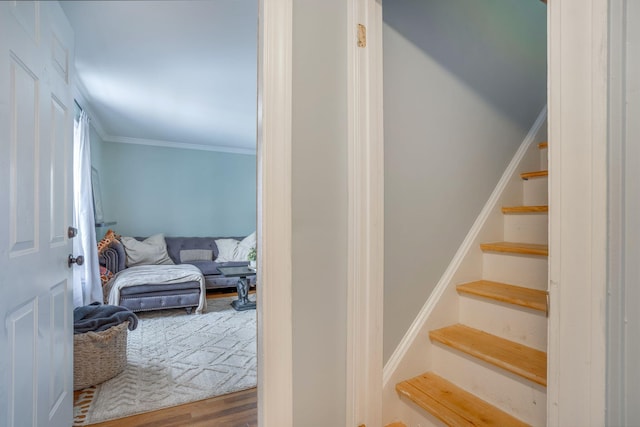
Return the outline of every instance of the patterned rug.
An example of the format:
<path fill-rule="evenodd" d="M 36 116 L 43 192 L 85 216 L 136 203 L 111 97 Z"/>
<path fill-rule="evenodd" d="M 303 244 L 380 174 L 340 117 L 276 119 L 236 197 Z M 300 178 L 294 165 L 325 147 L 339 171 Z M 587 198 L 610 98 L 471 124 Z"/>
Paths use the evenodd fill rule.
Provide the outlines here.
<path fill-rule="evenodd" d="M 183 309 L 157 311 L 139 314 L 140 321 L 136 330 L 128 332 L 127 352 L 128 364 L 124 372 L 116 377 L 99 385 L 81 390 L 74 406 L 74 426 L 81 426 L 182 404 L 255 387 L 256 383 L 256 310 L 238 312 L 229 306 L 233 298 L 221 298 L 207 301 L 207 311 L 202 315 L 188 314 Z"/>

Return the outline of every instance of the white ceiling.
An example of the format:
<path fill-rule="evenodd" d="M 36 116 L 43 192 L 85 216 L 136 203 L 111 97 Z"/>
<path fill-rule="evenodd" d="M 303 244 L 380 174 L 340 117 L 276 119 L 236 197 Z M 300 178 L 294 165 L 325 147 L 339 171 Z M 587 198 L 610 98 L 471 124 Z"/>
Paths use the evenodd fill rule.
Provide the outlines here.
<path fill-rule="evenodd" d="M 254 154 L 256 145 L 257 65 L 257 0 L 215 0 L 145 1 L 59 1 L 75 31 L 76 41 L 75 62 L 77 77 L 94 123 L 106 141 L 164 145 Z"/>

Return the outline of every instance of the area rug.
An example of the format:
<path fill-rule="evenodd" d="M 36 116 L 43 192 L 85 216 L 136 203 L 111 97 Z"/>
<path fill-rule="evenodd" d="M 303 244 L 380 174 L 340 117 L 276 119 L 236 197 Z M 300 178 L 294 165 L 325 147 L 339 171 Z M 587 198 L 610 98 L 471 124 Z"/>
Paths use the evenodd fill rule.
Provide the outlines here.
<path fill-rule="evenodd" d="M 74 426 L 81 426 L 182 404 L 256 387 L 256 310 L 236 311 L 229 305 L 233 298 L 222 298 L 207 301 L 207 309 L 204 314 L 186 314 L 186 310 L 168 310 L 140 313 L 138 328 L 128 333 L 127 352 L 128 363 L 124 372 L 111 380 L 82 391 L 74 406 Z"/>

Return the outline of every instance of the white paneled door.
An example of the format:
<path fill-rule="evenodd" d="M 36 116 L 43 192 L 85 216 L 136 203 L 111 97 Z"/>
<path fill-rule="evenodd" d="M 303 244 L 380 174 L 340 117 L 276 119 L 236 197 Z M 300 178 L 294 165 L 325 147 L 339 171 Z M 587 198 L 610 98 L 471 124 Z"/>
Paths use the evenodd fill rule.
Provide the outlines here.
<path fill-rule="evenodd" d="M 71 186 L 73 111 L 70 83 L 73 48 L 73 33 L 58 2 L 0 1 L 0 426 L 16 427 L 31 426 L 69 427 L 72 423 L 73 380 L 72 289 L 71 271 L 66 262 L 72 248 L 66 230 L 71 223 L 72 190 Z"/>

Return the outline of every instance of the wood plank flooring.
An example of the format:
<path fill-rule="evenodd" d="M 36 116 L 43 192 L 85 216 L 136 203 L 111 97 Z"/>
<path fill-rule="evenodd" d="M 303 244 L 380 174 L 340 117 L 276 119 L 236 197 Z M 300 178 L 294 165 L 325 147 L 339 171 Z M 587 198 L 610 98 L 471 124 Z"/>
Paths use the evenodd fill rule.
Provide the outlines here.
<path fill-rule="evenodd" d="M 180 427 L 184 426 L 193 427 L 257 427 L 257 388 L 247 390 L 173 407 L 90 425 L 94 427 Z"/>
<path fill-rule="evenodd" d="M 257 388 L 247 390 L 168 408 L 95 424 L 91 424 L 92 427 L 213 427 L 257 427 Z M 237 293 L 208 292 L 207 299 L 213 299 L 233 296 L 237 296 Z M 74 392 L 74 399 L 80 393 Z M 256 292 L 252 289 L 251 294 Z"/>

